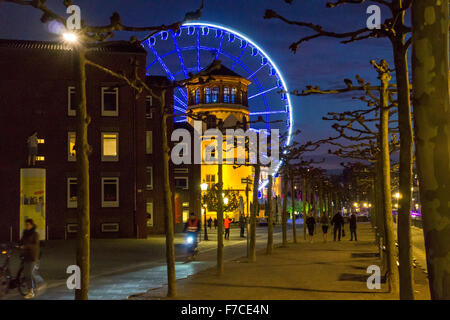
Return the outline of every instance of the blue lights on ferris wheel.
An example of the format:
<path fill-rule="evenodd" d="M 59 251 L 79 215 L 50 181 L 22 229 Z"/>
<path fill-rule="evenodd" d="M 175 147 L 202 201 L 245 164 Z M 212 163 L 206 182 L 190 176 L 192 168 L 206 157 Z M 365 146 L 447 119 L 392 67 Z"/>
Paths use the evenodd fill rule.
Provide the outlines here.
<path fill-rule="evenodd" d="M 285 93 L 288 89 L 282 74 L 274 62 L 264 50 L 247 37 L 232 29 L 215 24 L 199 22 L 184 23 L 177 31 L 163 31 L 152 37 L 145 43 L 156 58 L 147 67 L 147 73 L 153 65 L 159 65 L 161 69 L 165 71 L 168 77 L 172 81 L 180 77 L 187 78 L 190 72 L 196 73 L 206 66 L 203 58 L 225 60 L 231 62 L 228 66 L 231 70 L 237 68 L 236 72 L 241 74 L 251 81 L 252 92 L 249 96 L 250 117 L 262 116 L 268 121 L 282 117 L 285 121 L 288 137 L 285 145 L 290 145 L 292 141 L 293 119 L 292 107 L 290 96 Z M 186 89 L 178 87 L 174 94 L 174 109 L 181 113 L 175 118 L 175 122 L 186 122 L 187 94 Z M 173 47 L 166 52 L 161 52 L 156 46 L 159 39 L 168 40 L 169 32 L 173 41 Z M 180 60 L 175 63 L 173 59 L 168 59 L 169 56 L 175 56 Z M 183 39 L 182 34 L 196 37 Z M 207 37 L 210 31 L 214 33 L 212 37 Z M 170 41 L 165 45 L 160 44 L 165 48 L 170 45 Z M 251 60 L 257 58 L 256 66 Z M 268 182 L 264 182 L 260 187 L 264 187 Z M 186 51 L 190 51 L 189 55 L 185 55 Z M 210 52 L 206 55 L 200 52 Z M 279 99 L 277 103 L 275 97 Z M 167 64 L 170 60 L 171 65 Z"/>

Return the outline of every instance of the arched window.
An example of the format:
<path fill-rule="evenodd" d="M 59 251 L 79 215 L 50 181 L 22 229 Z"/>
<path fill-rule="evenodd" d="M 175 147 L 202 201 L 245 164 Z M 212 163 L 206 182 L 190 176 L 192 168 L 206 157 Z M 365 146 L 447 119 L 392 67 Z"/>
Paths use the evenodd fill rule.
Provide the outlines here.
<path fill-rule="evenodd" d="M 243 92 L 241 89 L 239 92 L 239 102 L 240 104 L 244 104 L 243 97 Z"/>
<path fill-rule="evenodd" d="M 231 103 L 234 103 L 232 104 L 236 103 L 236 88 L 232 88 L 231 91 Z"/>
<path fill-rule="evenodd" d="M 208 87 L 206 87 L 204 92 L 205 94 L 205 103 L 211 103 L 211 89 Z"/>
<path fill-rule="evenodd" d="M 195 104 L 195 90 L 191 90 L 189 96 L 189 101 L 190 99 L 189 103 L 191 104 Z"/>
<path fill-rule="evenodd" d="M 200 102 L 200 89 L 197 89 L 195 92 L 195 104 L 199 104 Z"/>
<path fill-rule="evenodd" d="M 214 87 L 212 90 L 212 103 L 218 103 L 219 101 L 219 87 Z"/>
<path fill-rule="evenodd" d="M 230 89 L 228 87 L 224 87 L 224 103 L 230 103 Z"/>

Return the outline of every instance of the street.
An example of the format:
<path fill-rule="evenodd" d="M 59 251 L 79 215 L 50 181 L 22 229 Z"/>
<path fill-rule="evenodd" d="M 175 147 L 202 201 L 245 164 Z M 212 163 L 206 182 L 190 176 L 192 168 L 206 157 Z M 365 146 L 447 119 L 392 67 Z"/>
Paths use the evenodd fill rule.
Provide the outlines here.
<path fill-rule="evenodd" d="M 127 239 L 92 239 L 91 276 L 89 299 L 113 300 L 126 299 L 131 295 L 164 285 L 167 279 L 165 259 L 165 236 L 153 236 L 145 240 Z M 49 241 L 42 249 L 40 272 L 46 282 L 47 288 L 37 296 L 36 300 L 70 300 L 74 298 L 74 291 L 67 289 L 66 280 L 70 274 L 66 274 L 66 268 L 70 265 L 75 264 L 75 241 Z M 176 273 L 177 279 L 185 278 L 202 270 L 213 267 L 216 263 L 217 234 L 213 228 L 209 231 L 209 241 L 200 241 L 199 246 L 200 252 L 196 260 L 185 264 L 184 239 L 185 234 L 177 234 L 175 240 L 176 266 Z M 236 224 L 231 231 L 230 240 L 225 240 L 225 261 L 237 259 L 246 255 L 247 240 L 239 237 L 239 229 Z M 257 227 L 257 250 L 265 249 L 267 227 Z M 274 243 L 278 243 L 281 239 L 280 226 L 275 226 L 274 231 Z M 15 289 L 5 299 L 23 299 Z"/>

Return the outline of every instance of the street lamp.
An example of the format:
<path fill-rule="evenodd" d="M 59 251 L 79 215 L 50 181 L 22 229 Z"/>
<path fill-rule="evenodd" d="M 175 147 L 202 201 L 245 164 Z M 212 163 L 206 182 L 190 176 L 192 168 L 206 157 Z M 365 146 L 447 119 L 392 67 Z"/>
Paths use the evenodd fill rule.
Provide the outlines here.
<path fill-rule="evenodd" d="M 206 211 L 206 204 L 204 203 L 202 203 L 202 210 L 204 214 L 204 240 L 208 240 L 207 228 Z M 205 181 L 200 185 L 201 191 L 206 192 L 208 188 L 208 184 Z"/>
<path fill-rule="evenodd" d="M 228 199 L 226 196 L 223 200 L 224 204 L 227 205 L 229 200 Z"/>
<path fill-rule="evenodd" d="M 70 43 L 74 43 L 78 42 L 78 37 L 75 33 L 71 32 L 65 32 L 62 34 L 63 40 Z"/>

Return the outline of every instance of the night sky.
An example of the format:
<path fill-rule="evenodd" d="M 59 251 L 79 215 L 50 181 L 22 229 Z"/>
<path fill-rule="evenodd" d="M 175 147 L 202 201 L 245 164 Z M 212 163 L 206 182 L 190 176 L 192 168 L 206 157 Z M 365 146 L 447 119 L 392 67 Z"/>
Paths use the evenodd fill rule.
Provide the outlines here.
<path fill-rule="evenodd" d="M 339 43 L 339 39 L 319 38 L 302 45 L 297 53 L 293 54 L 288 48 L 291 43 L 308 34 L 308 30 L 288 25 L 276 19 L 263 20 L 265 9 L 273 9 L 287 18 L 315 23 L 338 32 L 350 31 L 365 27 L 367 18 L 366 9 L 372 2 L 368 1 L 363 5 L 347 5 L 331 9 L 325 7 L 326 0 L 295 0 L 291 6 L 282 0 L 207 0 L 201 21 L 216 23 L 230 27 L 248 36 L 266 51 L 278 65 L 286 80 L 290 90 L 301 89 L 310 84 L 318 85 L 322 88 L 336 88 L 342 86 L 344 78 L 352 78 L 357 74 L 375 83 L 376 75 L 368 62 L 372 59 L 385 59 L 393 66 L 390 44 L 387 39 L 373 39 L 345 45 Z M 90 25 L 104 25 L 108 23 L 111 13 L 115 11 L 120 12 L 124 24 L 137 26 L 167 24 L 183 19 L 185 12 L 195 10 L 200 4 L 200 0 L 77 0 L 73 2 L 81 7 L 83 19 Z M 311 140 L 329 137 L 334 134 L 329 122 L 322 121 L 322 117 L 329 111 L 342 111 L 358 105 L 347 96 L 312 96 L 310 97 L 293 97 L 295 128 L 304 131 L 300 140 Z M 56 36 L 48 32 L 47 27 L 40 22 L 40 13 L 34 9 L 0 2 L 0 38 L 6 38 L 36 40 L 55 40 Z M 62 5 L 62 0 L 47 0 L 48 6 L 65 16 L 65 9 Z M 329 158 L 328 164 L 322 167 L 330 169 L 336 168 L 341 160 Z M 317 157 L 327 156 L 325 147 L 315 153 Z M 131 34 L 123 34 L 119 38 L 128 39 Z M 388 18 L 387 13 L 382 19 Z"/>

